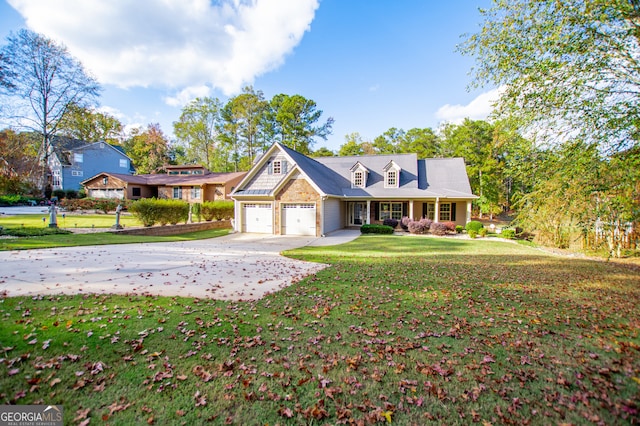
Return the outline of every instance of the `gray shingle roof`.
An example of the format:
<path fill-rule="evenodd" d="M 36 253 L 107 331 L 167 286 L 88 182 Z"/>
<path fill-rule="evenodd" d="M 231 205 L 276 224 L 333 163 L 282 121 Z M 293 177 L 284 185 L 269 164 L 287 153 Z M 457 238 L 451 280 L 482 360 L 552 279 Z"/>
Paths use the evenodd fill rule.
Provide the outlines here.
<path fill-rule="evenodd" d="M 309 177 L 325 195 L 345 197 L 381 198 L 410 197 L 414 198 L 427 197 L 443 197 L 476 198 L 471 191 L 463 158 L 435 158 L 418 160 L 416 154 L 368 155 L 363 156 L 329 157 L 310 158 L 287 147 L 278 144 L 281 149 L 289 155 L 303 173 Z M 393 160 L 401 169 L 399 188 L 384 188 L 384 168 Z M 358 161 L 369 170 L 366 188 L 351 188 L 351 169 Z"/>

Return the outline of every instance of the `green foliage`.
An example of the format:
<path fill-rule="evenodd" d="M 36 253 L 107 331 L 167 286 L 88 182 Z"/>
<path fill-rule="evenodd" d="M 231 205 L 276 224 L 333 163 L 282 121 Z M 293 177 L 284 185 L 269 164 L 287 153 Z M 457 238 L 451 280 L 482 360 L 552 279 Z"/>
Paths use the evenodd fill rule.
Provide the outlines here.
<path fill-rule="evenodd" d="M 60 200 L 64 198 L 65 198 L 66 193 L 64 190 L 60 189 L 55 189 L 54 191 L 53 189 L 52 195 Z"/>
<path fill-rule="evenodd" d="M 126 153 L 132 160 L 138 174 L 145 174 L 157 172 L 163 170 L 164 165 L 169 163 L 169 141 L 162 131 L 159 124 L 149 124 L 144 131 L 140 128 L 134 130 L 131 137 L 125 141 L 123 145 Z"/>
<path fill-rule="evenodd" d="M 455 228 L 455 232 L 459 234 L 464 230 L 464 227 L 461 225 L 456 225 Z"/>
<path fill-rule="evenodd" d="M 569 135 L 606 149 L 618 150 L 637 145 L 639 131 L 637 118 L 640 114 L 640 50 L 638 26 L 638 5 L 636 1 L 618 0 L 607 1 L 595 0 L 541 1 L 517 0 L 511 1 L 495 0 L 491 8 L 481 10 L 484 20 L 480 31 L 469 36 L 460 51 L 476 58 L 477 65 L 474 69 L 477 84 L 504 88 L 497 109 L 499 116 L 514 118 L 525 128 L 537 131 L 538 137 L 556 141 L 566 140 Z"/>
<path fill-rule="evenodd" d="M 481 237 L 486 237 L 488 233 L 488 231 L 487 229 L 483 227 L 482 229 L 478 230 L 478 235 Z"/>
<path fill-rule="evenodd" d="M 471 229 L 473 230 L 468 230 L 468 234 L 470 238 L 474 239 L 477 238 L 478 234 L 478 231 Z"/>
<path fill-rule="evenodd" d="M 0 205 L 7 206 L 13 206 L 18 205 L 29 204 L 34 199 L 20 195 L 0 195 Z"/>
<path fill-rule="evenodd" d="M 516 233 L 514 229 L 502 229 L 501 233 L 500 234 L 501 237 L 507 239 L 514 239 L 516 235 Z"/>
<path fill-rule="evenodd" d="M 234 202 L 225 200 L 219 200 L 217 201 L 207 201 L 202 203 L 201 212 L 202 210 L 202 217 L 207 221 L 211 221 L 214 219 L 219 220 L 223 220 L 232 219 L 234 216 Z"/>
<path fill-rule="evenodd" d="M 171 224 L 176 224 L 179 222 L 184 222 L 188 221 L 189 204 L 183 200 L 163 199 L 158 199 L 152 198 L 150 199 L 141 199 L 132 203 L 128 209 L 143 225 L 149 227 L 158 223 L 162 225 Z"/>
<path fill-rule="evenodd" d="M 71 231 L 59 228 L 39 227 L 31 227 L 9 228 L 4 228 L 0 227 L 0 235 L 5 235 L 17 237 L 36 237 L 50 235 L 62 235 L 71 234 Z"/>
<path fill-rule="evenodd" d="M 376 224 L 363 224 L 360 229 L 362 234 L 393 234 L 394 230 L 391 226 Z"/>
<path fill-rule="evenodd" d="M 202 204 L 200 203 L 194 203 L 191 205 L 192 209 L 192 217 L 196 222 L 200 222 L 202 218 Z"/>
<path fill-rule="evenodd" d="M 123 129 L 122 123 L 116 118 L 108 114 L 101 112 L 72 103 L 58 125 L 59 133 L 62 135 L 84 141 L 91 142 L 105 141 L 105 142 L 116 145 L 120 144 L 120 139 Z"/>
<path fill-rule="evenodd" d="M 217 145 L 218 130 L 222 125 L 220 113 L 222 106 L 221 101 L 216 98 L 204 97 L 206 98 L 196 98 L 183 108 L 179 120 L 174 123 L 174 132 L 180 144 L 185 148 L 185 155 L 182 159 L 184 163 L 195 163 L 200 164 L 211 170 L 218 170 L 218 165 L 214 163 L 217 157 Z"/>
<path fill-rule="evenodd" d="M 476 233 L 482 229 L 484 228 L 484 226 L 481 222 L 477 221 L 470 221 L 465 225 L 465 229 L 468 231 L 475 231 Z"/>
<path fill-rule="evenodd" d="M 69 190 L 65 191 L 65 198 L 71 199 L 75 199 L 78 198 L 78 191 L 74 190 Z"/>

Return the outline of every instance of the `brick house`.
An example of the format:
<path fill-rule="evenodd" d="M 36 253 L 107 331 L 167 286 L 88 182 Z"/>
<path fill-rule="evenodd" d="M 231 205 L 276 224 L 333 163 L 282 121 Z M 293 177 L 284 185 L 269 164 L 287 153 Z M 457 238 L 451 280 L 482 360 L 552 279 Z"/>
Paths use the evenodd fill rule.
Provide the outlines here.
<path fill-rule="evenodd" d="M 190 202 L 198 202 L 229 199 L 230 193 L 246 174 L 246 172 L 226 173 L 213 173 L 201 166 L 193 165 L 183 166 L 166 166 L 166 174 L 153 174 L 131 175 L 102 172 L 82 182 L 89 197 L 100 198 L 110 198 L 136 200 L 142 198 L 149 198 L 180 199 Z"/>
<path fill-rule="evenodd" d="M 387 218 L 400 219 L 405 216 L 415 219 L 427 217 L 435 221 L 449 221 L 463 225 L 471 219 L 471 202 L 477 198 L 471 191 L 463 158 L 439 158 L 419 160 L 415 154 L 405 154 L 311 158 L 276 142 L 256 162 L 231 195 L 235 202 L 235 227 L 237 232 L 251 232 L 281 235 L 306 235 L 321 236 L 336 230 L 373 223 L 381 223 Z"/>

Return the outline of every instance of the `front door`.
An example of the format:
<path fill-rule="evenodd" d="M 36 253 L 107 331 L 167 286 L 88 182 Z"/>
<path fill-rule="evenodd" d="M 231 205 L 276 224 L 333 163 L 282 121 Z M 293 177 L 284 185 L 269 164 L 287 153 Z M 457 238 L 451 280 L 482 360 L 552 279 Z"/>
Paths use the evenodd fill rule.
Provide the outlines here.
<path fill-rule="evenodd" d="M 350 211 L 350 225 L 355 226 L 360 226 L 366 223 L 367 204 L 363 202 L 354 202 L 349 205 L 351 206 Z"/>

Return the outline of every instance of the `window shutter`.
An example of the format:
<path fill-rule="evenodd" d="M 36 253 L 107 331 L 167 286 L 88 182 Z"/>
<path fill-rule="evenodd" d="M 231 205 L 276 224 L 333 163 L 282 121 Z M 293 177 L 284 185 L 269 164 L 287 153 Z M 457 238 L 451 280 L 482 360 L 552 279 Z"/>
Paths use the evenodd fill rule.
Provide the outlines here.
<path fill-rule="evenodd" d="M 288 165 L 287 161 L 284 160 L 281 162 L 282 174 L 286 174 L 287 173 Z"/>
<path fill-rule="evenodd" d="M 451 221 L 455 222 L 456 220 L 456 207 L 457 203 L 453 202 L 452 204 L 451 202 Z"/>
<path fill-rule="evenodd" d="M 403 217 L 408 216 L 408 203 L 402 203 L 402 213 Z"/>
<path fill-rule="evenodd" d="M 379 219 L 379 202 L 373 202 L 371 203 L 373 212 L 373 216 L 375 220 Z"/>
<path fill-rule="evenodd" d="M 273 174 L 273 166 L 271 162 L 269 162 L 268 165 L 268 173 L 269 175 Z"/>

